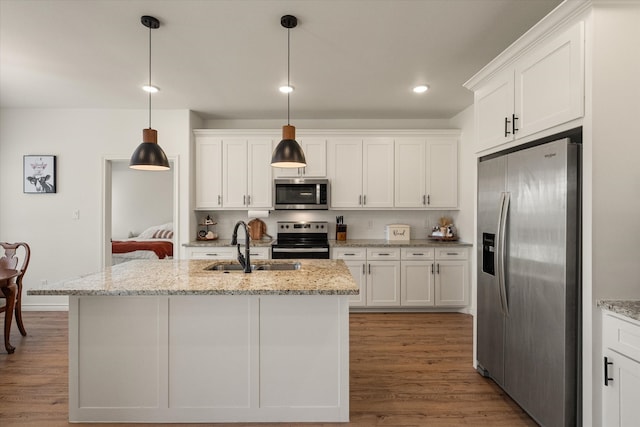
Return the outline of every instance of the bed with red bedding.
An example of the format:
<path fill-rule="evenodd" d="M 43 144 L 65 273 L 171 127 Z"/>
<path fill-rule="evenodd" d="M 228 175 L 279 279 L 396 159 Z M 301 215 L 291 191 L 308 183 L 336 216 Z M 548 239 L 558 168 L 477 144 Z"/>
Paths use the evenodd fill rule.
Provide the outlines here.
<path fill-rule="evenodd" d="M 173 258 L 173 244 L 171 239 L 138 239 L 134 238 L 125 240 L 112 240 L 112 254 L 113 264 L 117 264 L 123 262 L 135 259 L 169 259 Z"/>

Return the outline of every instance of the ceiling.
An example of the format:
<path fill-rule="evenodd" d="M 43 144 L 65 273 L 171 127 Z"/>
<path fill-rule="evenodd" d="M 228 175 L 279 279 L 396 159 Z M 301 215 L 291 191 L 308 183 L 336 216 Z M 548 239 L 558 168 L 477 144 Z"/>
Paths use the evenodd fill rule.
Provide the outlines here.
<path fill-rule="evenodd" d="M 139 88 L 148 80 L 149 30 L 139 22 L 142 15 L 154 15 L 162 22 L 160 28 L 152 31 L 152 82 L 162 90 L 151 97 L 153 109 L 190 109 L 207 119 L 286 119 L 287 99 L 277 88 L 287 81 L 287 30 L 280 26 L 280 16 L 293 13 L 298 19 L 298 26 L 291 30 L 291 83 L 297 90 L 290 96 L 292 119 L 448 119 L 473 103 L 473 95 L 461 85 L 562 1 L 556 0 L 117 0 L 0 0 L 0 108 L 74 108 L 147 109 L 149 96 Z M 432 87 L 426 94 L 416 95 L 410 89 L 422 82 Z"/>

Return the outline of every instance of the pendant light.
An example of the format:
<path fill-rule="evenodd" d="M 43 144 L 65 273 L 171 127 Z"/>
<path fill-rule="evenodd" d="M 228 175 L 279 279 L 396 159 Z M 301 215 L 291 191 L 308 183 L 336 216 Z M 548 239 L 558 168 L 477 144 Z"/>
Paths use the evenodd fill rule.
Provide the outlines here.
<path fill-rule="evenodd" d="M 136 149 L 131 157 L 129 168 L 148 171 L 161 171 L 171 169 L 166 155 L 157 142 L 157 131 L 151 128 L 151 98 L 152 92 L 148 90 L 149 102 L 149 127 L 143 130 L 143 141 Z M 148 87 L 152 87 L 151 82 L 151 30 L 159 28 L 160 25 L 159 20 L 151 16 L 141 16 L 141 22 L 145 27 L 149 28 L 149 76 Z"/>
<path fill-rule="evenodd" d="M 306 166 L 306 160 L 302 148 L 295 139 L 295 127 L 290 125 L 290 93 L 287 91 L 287 125 L 283 127 L 283 138 L 275 149 L 272 155 L 271 166 L 283 168 L 298 168 Z M 297 17 L 290 15 L 281 16 L 281 25 L 287 29 L 287 86 L 291 88 L 290 81 L 290 29 L 297 27 Z"/>

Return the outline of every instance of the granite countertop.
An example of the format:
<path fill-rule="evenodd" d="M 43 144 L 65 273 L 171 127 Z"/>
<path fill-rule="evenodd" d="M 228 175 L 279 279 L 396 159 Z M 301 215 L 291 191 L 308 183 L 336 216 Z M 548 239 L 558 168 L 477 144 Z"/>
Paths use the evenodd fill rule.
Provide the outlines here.
<path fill-rule="evenodd" d="M 442 241 L 426 239 L 413 239 L 406 242 L 388 241 L 385 239 L 348 239 L 344 241 L 330 240 L 329 242 L 331 247 L 339 248 L 340 247 L 471 247 L 473 244 L 459 241 Z"/>
<path fill-rule="evenodd" d="M 204 240 L 192 241 L 188 243 L 183 244 L 183 246 L 188 247 L 235 247 L 235 245 L 231 245 L 231 238 L 226 238 L 224 239 L 208 240 Z M 251 240 L 249 245 L 252 247 L 271 247 L 271 244 L 276 240 L 263 240 L 259 241 Z M 244 240 L 240 241 L 242 247 L 244 247 Z"/>
<path fill-rule="evenodd" d="M 358 295 L 359 289 L 343 260 L 295 260 L 301 263 L 301 269 L 290 271 L 255 271 L 249 274 L 238 271 L 228 272 L 203 270 L 209 265 L 230 263 L 227 261 L 197 260 L 134 260 L 107 268 L 100 272 L 40 287 L 26 290 L 28 295 L 63 295 L 86 296 L 98 295 L 115 296 L 148 295 Z M 282 260 L 273 261 L 269 260 L 261 261 L 256 260 L 253 265 L 282 263 Z"/>
<path fill-rule="evenodd" d="M 472 247 L 471 243 L 456 241 L 442 241 L 426 239 L 412 239 L 407 242 L 389 241 L 385 239 L 348 239 L 345 241 L 329 240 L 329 246 L 338 248 L 343 247 Z M 230 239 L 219 239 L 208 241 L 193 241 L 182 245 L 186 247 L 231 247 L 230 243 Z M 250 243 L 250 247 L 269 247 L 277 240 L 269 241 L 252 241 Z"/>
<path fill-rule="evenodd" d="M 640 321 L 640 300 L 597 300 L 597 306 L 605 310 L 611 311 L 618 314 L 623 315 L 635 320 Z"/>

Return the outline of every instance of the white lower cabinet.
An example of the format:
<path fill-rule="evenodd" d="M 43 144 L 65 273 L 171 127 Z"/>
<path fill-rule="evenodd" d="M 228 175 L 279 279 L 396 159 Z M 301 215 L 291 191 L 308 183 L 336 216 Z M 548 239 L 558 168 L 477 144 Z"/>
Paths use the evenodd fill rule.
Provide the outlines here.
<path fill-rule="evenodd" d="M 233 260 L 237 259 L 237 248 L 232 246 L 196 246 L 192 247 L 187 247 L 186 254 L 188 259 L 200 259 L 223 260 Z M 252 247 L 250 250 L 251 259 L 262 260 L 270 259 L 270 252 L 269 247 Z M 241 247 L 243 254 L 245 248 Z"/>
<path fill-rule="evenodd" d="M 337 248 L 333 250 L 333 259 L 340 259 L 344 260 L 359 288 L 359 295 L 353 295 L 349 297 L 349 305 L 352 307 L 359 307 L 366 306 L 366 248 Z"/>
<path fill-rule="evenodd" d="M 603 416 L 602 425 L 609 427 L 626 427 L 637 426 L 640 419 L 640 361 L 640 322 L 605 311 L 603 315 L 603 337 L 604 373 L 606 377 L 603 383 Z"/>
<path fill-rule="evenodd" d="M 469 304 L 469 277 L 468 250 L 463 248 L 406 247 L 408 248 L 334 248 L 332 258 L 344 260 L 360 288 L 360 295 L 354 296 L 350 299 L 350 307 L 420 307 L 424 308 L 435 307 L 461 307 Z"/>
<path fill-rule="evenodd" d="M 367 306 L 377 307 L 378 306 L 387 307 L 400 306 L 400 248 L 367 248 Z"/>

